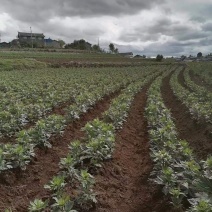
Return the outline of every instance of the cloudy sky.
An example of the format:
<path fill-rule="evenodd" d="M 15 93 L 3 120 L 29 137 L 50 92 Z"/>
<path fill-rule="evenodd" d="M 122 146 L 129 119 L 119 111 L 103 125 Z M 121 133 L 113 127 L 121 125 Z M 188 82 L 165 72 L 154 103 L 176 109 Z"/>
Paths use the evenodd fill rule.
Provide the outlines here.
<path fill-rule="evenodd" d="M 99 38 L 101 47 L 107 50 L 109 42 L 113 42 L 120 52 L 129 51 L 150 56 L 154 56 L 159 53 L 168 56 L 179 56 L 183 54 L 188 55 L 196 55 L 200 50 L 204 55 L 212 52 L 212 0 L 117 0 L 0 0 L 0 29 L 2 41 L 10 41 L 16 37 L 18 31 L 29 32 L 31 25 L 33 32 L 41 32 L 45 34 L 46 38 L 50 37 L 53 39 L 63 39 L 67 44 L 76 39 L 84 39 L 93 44 L 97 43 Z"/>

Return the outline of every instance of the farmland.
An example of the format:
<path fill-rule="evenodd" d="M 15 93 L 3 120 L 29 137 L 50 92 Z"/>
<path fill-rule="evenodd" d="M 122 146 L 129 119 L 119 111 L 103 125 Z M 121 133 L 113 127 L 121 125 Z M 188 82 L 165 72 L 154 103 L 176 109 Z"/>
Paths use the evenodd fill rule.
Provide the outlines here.
<path fill-rule="evenodd" d="M 118 211 L 127 212 L 133 212 L 208 211 L 212 211 L 212 108 L 212 63 L 195 63 L 183 64 L 166 61 L 158 63 L 152 60 L 135 59 L 125 58 L 108 54 L 104 55 L 91 53 L 25 52 L 9 52 L 0 52 L 0 191 L 0 211 L 24 212 L 29 211 L 65 211 L 114 212 Z"/>

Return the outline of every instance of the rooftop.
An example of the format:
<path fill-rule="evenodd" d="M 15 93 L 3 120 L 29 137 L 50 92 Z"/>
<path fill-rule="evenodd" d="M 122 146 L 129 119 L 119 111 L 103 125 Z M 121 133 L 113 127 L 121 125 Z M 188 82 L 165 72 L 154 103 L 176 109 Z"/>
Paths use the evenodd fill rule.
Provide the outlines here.
<path fill-rule="evenodd" d="M 43 33 L 30 33 L 22 32 L 18 32 L 18 37 L 22 36 L 23 37 L 32 37 L 30 36 L 35 37 L 43 37 L 44 38 L 45 37 Z"/>

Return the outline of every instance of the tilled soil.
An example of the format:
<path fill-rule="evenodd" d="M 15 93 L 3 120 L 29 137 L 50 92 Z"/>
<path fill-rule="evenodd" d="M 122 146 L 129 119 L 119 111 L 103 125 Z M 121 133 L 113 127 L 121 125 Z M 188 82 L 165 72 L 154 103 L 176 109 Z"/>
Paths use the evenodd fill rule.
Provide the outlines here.
<path fill-rule="evenodd" d="M 170 75 L 165 78 L 164 77 L 162 88 L 161 87 L 162 95 L 163 99 L 166 106 L 171 110 L 172 116 L 176 125 L 179 136 L 180 139 L 184 139 L 188 141 L 190 145 L 193 149 L 198 159 L 206 159 L 207 155 L 211 153 L 212 151 L 212 144 L 211 139 L 212 141 L 211 135 L 210 133 L 212 128 L 209 124 L 205 122 L 199 123 L 193 119 L 192 118 L 187 107 L 183 105 L 181 101 L 177 99 L 172 90 L 169 83 L 171 75 L 170 73 Z M 179 81 L 181 85 L 185 86 L 184 79 L 181 72 L 179 77 Z"/>
<path fill-rule="evenodd" d="M 167 199 L 163 194 L 160 186 L 154 184 L 148 180 L 153 166 L 150 156 L 148 133 L 147 123 L 144 114 L 147 97 L 146 95 L 147 87 L 142 92 L 138 93 L 133 101 L 129 115 L 121 131 L 117 133 L 115 151 L 112 160 L 105 163 L 99 174 L 95 176 L 96 182 L 95 191 L 97 194 L 97 198 L 98 202 L 95 209 L 91 210 L 93 212 L 166 212 L 171 212 L 172 210 Z"/>
<path fill-rule="evenodd" d="M 43 198 L 48 197 L 48 191 L 43 188 L 45 184 L 46 184 L 51 180 L 52 176 L 56 175 L 59 170 L 58 164 L 61 158 L 65 157 L 69 153 L 68 145 L 72 139 L 77 139 L 82 138 L 84 135 L 81 129 L 86 123 L 100 116 L 103 112 L 109 108 L 111 100 L 117 96 L 121 92 L 117 92 L 108 96 L 107 96 L 101 101 L 96 104 L 93 109 L 89 110 L 86 114 L 82 115 L 79 120 L 67 126 L 64 133 L 63 137 L 52 137 L 51 142 L 54 146 L 52 148 L 47 150 L 36 149 L 36 157 L 27 167 L 25 171 L 20 170 L 6 171 L 5 173 L 1 173 L 0 178 L 0 211 L 3 211 L 7 208 L 11 208 L 13 212 L 26 212 L 30 202 L 36 198 Z"/>

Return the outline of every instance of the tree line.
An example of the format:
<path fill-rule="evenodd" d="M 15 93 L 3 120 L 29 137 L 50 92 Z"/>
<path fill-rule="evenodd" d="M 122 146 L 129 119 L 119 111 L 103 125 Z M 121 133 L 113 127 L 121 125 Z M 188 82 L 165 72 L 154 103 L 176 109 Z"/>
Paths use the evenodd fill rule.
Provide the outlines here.
<path fill-rule="evenodd" d="M 64 44 L 64 48 L 66 49 L 70 49 L 87 50 L 92 50 L 98 52 L 105 52 L 105 50 L 100 47 L 99 44 L 95 44 L 93 45 L 83 39 L 79 39 L 81 40 L 74 40 L 72 43 L 66 44 L 65 43 L 64 41 L 65 46 Z M 115 45 L 112 43 L 110 43 L 108 47 L 109 48 L 109 52 L 114 54 L 118 54 L 119 52 L 118 48 L 115 48 Z"/>

